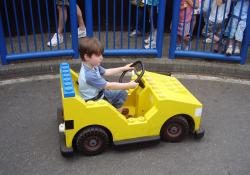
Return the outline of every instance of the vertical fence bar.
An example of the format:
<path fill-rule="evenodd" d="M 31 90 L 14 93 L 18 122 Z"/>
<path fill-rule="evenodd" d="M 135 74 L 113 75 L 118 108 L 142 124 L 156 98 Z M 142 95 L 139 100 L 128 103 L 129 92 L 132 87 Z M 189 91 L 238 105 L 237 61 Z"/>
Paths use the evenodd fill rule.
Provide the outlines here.
<path fill-rule="evenodd" d="M 205 24 L 206 22 L 206 25 L 205 32 L 206 30 L 205 34 L 205 38 L 203 44 L 203 51 L 205 51 L 206 47 L 206 43 L 208 28 L 209 18 L 211 10 L 211 6 L 212 0 L 209 0 L 209 7 L 207 12 L 208 12 L 206 15 L 207 18 L 204 20 L 206 20 Z"/>
<path fill-rule="evenodd" d="M 227 7 L 227 2 L 229 1 L 226 1 L 225 4 L 223 16 L 222 25 L 221 26 L 221 30 L 219 38 L 219 44 L 218 42 L 220 48 L 221 44 L 223 47 L 223 42 L 222 41 L 223 35 L 225 31 L 225 18 Z"/>
<path fill-rule="evenodd" d="M 249 2 L 248 11 L 247 20 L 246 24 L 246 28 L 244 34 L 243 40 L 242 43 L 241 50 L 240 54 L 241 58 L 240 64 L 245 64 L 247 56 L 248 50 L 248 46 L 250 39 L 250 4 Z"/>
<path fill-rule="evenodd" d="M 173 5 L 173 9 L 172 24 L 171 37 L 170 41 L 169 56 L 170 59 L 174 59 L 175 57 L 175 53 L 177 37 L 178 25 L 179 18 L 179 14 L 181 2 L 181 0 L 174 0 Z"/>
<path fill-rule="evenodd" d="M 239 16 L 238 18 L 236 31 L 237 33 L 237 29 L 239 26 L 239 22 L 240 24 L 241 17 L 243 6 L 244 0 L 241 0 L 241 4 Z M 235 52 L 236 44 L 235 36 L 236 32 L 234 35 L 234 41 L 233 54 Z"/>
<path fill-rule="evenodd" d="M 183 50 L 184 41 L 184 37 L 186 24 L 187 10 L 187 8 L 185 8 L 184 11 L 184 18 L 182 30 L 182 34 L 181 45 L 181 50 Z"/>
<path fill-rule="evenodd" d="M 72 44 L 72 48 L 74 51 L 73 59 L 74 58 L 78 58 L 78 38 L 77 34 L 78 36 L 77 29 L 77 16 L 76 12 L 77 12 L 76 4 L 76 0 L 71 0 L 69 1 L 70 3 L 70 18 L 71 24 L 70 22 L 71 28 Z M 91 2 L 89 1 L 84 1 L 87 2 Z"/>
<path fill-rule="evenodd" d="M 121 26 L 120 39 L 120 48 L 123 48 L 123 27 L 124 23 L 123 25 L 124 21 L 123 22 L 124 14 L 123 8 L 124 4 L 124 0 L 121 0 L 121 20 L 120 18 L 121 22 Z"/>
<path fill-rule="evenodd" d="M 63 1 L 62 6 L 62 10 L 63 24 L 63 34 L 64 42 L 65 50 L 67 48 L 67 44 L 66 33 L 66 24 L 65 15 L 64 10 L 65 12 L 64 8 L 65 10 L 65 5 L 64 0 Z"/>
<path fill-rule="evenodd" d="M 31 17 L 32 29 L 34 42 L 35 50 L 36 52 L 37 50 L 36 35 L 34 25 L 34 21 L 32 8 L 32 4 L 31 0 L 29 0 L 30 13 Z"/>
<path fill-rule="evenodd" d="M 192 16 L 190 24 L 190 35 L 188 43 L 188 50 L 192 49 L 191 48 L 193 32 L 193 28 L 196 26 L 193 26 L 194 20 L 194 18 L 196 18 L 195 14 L 194 16 L 194 11 L 196 4 L 196 0 L 194 0 L 193 3 Z M 199 1 L 198 4 L 199 6 Z M 196 22 L 196 19 L 195 20 Z"/>
<path fill-rule="evenodd" d="M 135 42 L 135 48 L 137 48 L 138 32 L 138 23 L 139 9 L 139 3 L 141 2 L 137 1 L 136 10 L 136 26 L 135 31 L 136 29 Z"/>
<path fill-rule="evenodd" d="M 203 14 L 203 10 L 204 2 L 206 0 L 202 0 L 201 5 L 200 12 L 199 21 L 197 35 L 195 47 L 196 52 L 198 48 L 198 42 L 200 38 L 201 24 L 201 22 Z"/>
<path fill-rule="evenodd" d="M 50 25 L 50 21 L 48 9 L 48 2 L 49 1 L 45 0 L 46 10 L 47 25 L 48 27 L 48 37 L 50 50 L 52 50 L 51 35 Z"/>
<path fill-rule="evenodd" d="M 19 26 L 17 16 L 16 9 L 16 5 L 14 0 L 12 0 L 14 13 L 15 19 L 16 30 L 18 37 L 18 41 L 19 51 L 21 54 L 22 50 L 21 43 L 19 29 L 18 28 Z"/>
<path fill-rule="evenodd" d="M 154 30 L 153 21 L 153 1 L 149 10 L 150 18 L 150 34 L 149 38 L 150 38 L 149 43 L 149 47 L 151 50 L 151 46 L 152 42 L 151 41 L 153 40 L 152 35 Z"/>
<path fill-rule="evenodd" d="M 10 42 L 11 46 L 12 54 L 14 54 L 14 49 L 12 35 L 11 33 L 9 20 L 7 7 L 6 0 L 4 0 L 5 13 L 7 22 L 8 32 Z"/>
<path fill-rule="evenodd" d="M 164 19 L 165 15 L 166 5 L 166 0 L 162 0 L 161 2 L 160 0 L 158 7 L 159 7 L 158 16 L 157 21 L 158 19 L 157 27 L 156 46 L 158 53 L 157 51 L 157 56 L 159 59 L 162 55 L 163 44 L 164 36 L 164 35 L 165 17 Z"/>
<path fill-rule="evenodd" d="M 92 0 L 85 0 L 85 15 L 87 20 L 86 20 L 87 36 L 89 37 L 93 37 L 93 9 Z"/>
<path fill-rule="evenodd" d="M 27 52 L 29 52 L 29 44 L 27 31 L 26 24 L 26 19 L 24 18 L 26 18 L 24 13 L 23 0 L 21 0 L 21 4 L 22 16 L 24 29 L 25 33 L 26 45 Z"/>
<path fill-rule="evenodd" d="M 6 44 L 5 41 L 3 28 L 2 21 L 2 17 L 0 12 L 0 48 L 1 60 L 3 65 L 7 64 L 6 56 L 7 54 Z"/>
<path fill-rule="evenodd" d="M 215 19 L 213 28 L 212 41 L 210 47 L 210 52 L 212 52 L 213 45 L 214 41 L 215 33 L 217 29 L 217 23 L 218 11 L 218 7 L 219 9 L 218 4 L 216 8 L 216 12 Z"/>
<path fill-rule="evenodd" d="M 38 10 L 39 20 L 39 24 L 41 35 L 42 46 L 43 52 L 45 50 L 44 45 L 44 34 L 42 26 L 41 11 L 40 4 L 40 0 L 37 0 Z"/>
<path fill-rule="evenodd" d="M 131 23 L 130 25 L 131 21 L 131 1 L 129 1 L 129 8 L 128 21 L 128 50 L 130 47 L 130 27 Z"/>
<path fill-rule="evenodd" d="M 116 39 L 116 35 L 115 37 L 116 33 L 116 0 L 114 0 L 113 3 L 113 47 L 115 50 Z"/>
<path fill-rule="evenodd" d="M 146 21 L 146 0 L 143 0 L 144 4 L 143 11 L 143 16 L 144 14 L 143 19 L 143 29 L 142 33 L 143 31 L 142 40 L 142 48 L 144 48 L 145 42 L 144 44 L 145 36 L 145 29 L 146 25 L 145 27 Z"/>
<path fill-rule="evenodd" d="M 108 21 L 108 0 L 106 0 L 106 24 L 105 22 L 106 28 L 106 48 L 108 48 L 108 24 L 109 26 Z"/>
<path fill-rule="evenodd" d="M 56 0 L 53 0 L 54 8 L 54 13 L 55 23 L 56 31 L 57 45 L 57 49 L 60 49 L 59 37 L 58 26 L 58 22 L 57 19 L 58 21 L 57 16 L 56 6 L 57 8 Z"/>
<path fill-rule="evenodd" d="M 101 31 L 101 18 L 100 15 L 101 17 L 100 10 L 101 8 L 100 7 L 101 3 L 100 5 L 100 0 L 98 0 L 98 37 L 100 42 L 101 40 L 101 35 L 100 37 Z"/>

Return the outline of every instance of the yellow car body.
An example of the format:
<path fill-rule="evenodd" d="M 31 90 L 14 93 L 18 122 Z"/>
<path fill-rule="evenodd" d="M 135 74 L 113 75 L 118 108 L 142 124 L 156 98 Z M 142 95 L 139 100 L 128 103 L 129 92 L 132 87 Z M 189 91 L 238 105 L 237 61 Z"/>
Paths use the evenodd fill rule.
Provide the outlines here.
<path fill-rule="evenodd" d="M 111 141 L 114 145 L 118 145 L 135 142 L 155 140 L 160 139 L 161 127 L 171 118 L 180 115 L 185 116 L 190 126 L 191 132 L 199 132 L 201 124 L 202 105 L 177 79 L 173 77 L 145 71 L 142 81 L 145 87 L 143 88 L 139 86 L 128 91 L 128 96 L 124 106 L 129 109 L 129 115 L 134 116 L 127 119 L 109 103 L 103 99 L 96 101 L 91 101 L 85 102 L 83 98 L 80 96 L 78 88 L 78 74 L 71 70 L 68 63 L 62 63 L 60 66 L 60 78 L 62 105 L 62 111 L 59 115 L 61 118 L 59 124 L 59 130 L 62 135 L 63 145 L 63 149 L 61 146 L 61 151 L 68 149 L 70 153 L 73 150 L 74 140 L 79 131 L 90 126 L 99 126 L 105 129 L 109 134 Z"/>

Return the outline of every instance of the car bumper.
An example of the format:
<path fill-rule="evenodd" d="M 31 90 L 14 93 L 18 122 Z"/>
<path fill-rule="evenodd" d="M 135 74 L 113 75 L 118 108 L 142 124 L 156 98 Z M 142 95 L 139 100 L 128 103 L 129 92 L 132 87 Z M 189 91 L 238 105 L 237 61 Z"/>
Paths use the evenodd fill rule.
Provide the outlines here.
<path fill-rule="evenodd" d="M 62 155 L 62 156 L 67 157 L 71 157 L 73 154 L 73 148 L 70 148 L 66 147 L 66 144 L 64 132 L 59 132 L 59 139 L 60 147 L 60 151 Z M 64 123 L 63 114 L 63 110 L 60 108 L 58 108 L 57 111 L 57 116 L 58 126 L 63 123 Z"/>
<path fill-rule="evenodd" d="M 194 132 L 194 138 L 196 139 L 200 139 L 204 137 L 205 133 L 205 129 L 201 127 L 200 128 L 200 129 Z"/>

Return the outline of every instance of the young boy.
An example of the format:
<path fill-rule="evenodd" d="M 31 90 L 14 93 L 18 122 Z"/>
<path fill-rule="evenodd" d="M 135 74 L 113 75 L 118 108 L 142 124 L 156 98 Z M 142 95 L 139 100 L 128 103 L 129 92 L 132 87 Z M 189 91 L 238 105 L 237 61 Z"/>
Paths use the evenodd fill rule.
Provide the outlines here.
<path fill-rule="evenodd" d="M 102 76 L 107 76 L 116 74 L 128 70 L 133 70 L 133 67 L 130 67 L 131 64 L 121 67 L 116 68 L 106 69 L 100 66 L 103 59 L 103 53 L 104 49 L 100 42 L 95 38 L 88 38 L 86 37 L 79 41 L 79 50 L 80 56 L 82 60 L 82 64 L 78 80 L 79 84 L 79 91 L 82 98 L 86 101 L 92 100 L 105 99 L 120 111 L 120 112 L 125 113 L 122 107 L 127 97 L 127 92 L 124 90 L 134 88 L 139 84 L 133 81 L 126 83 L 109 82 L 105 80 Z"/>

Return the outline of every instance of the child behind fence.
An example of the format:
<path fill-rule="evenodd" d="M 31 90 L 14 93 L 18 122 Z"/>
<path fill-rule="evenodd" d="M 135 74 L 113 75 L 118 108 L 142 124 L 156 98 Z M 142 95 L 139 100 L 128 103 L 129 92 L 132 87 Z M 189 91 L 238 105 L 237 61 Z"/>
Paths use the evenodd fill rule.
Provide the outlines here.
<path fill-rule="evenodd" d="M 224 26 L 226 23 L 227 18 L 230 10 L 231 0 L 205 0 L 204 3 L 203 11 L 205 16 L 205 22 L 206 24 L 208 20 L 208 24 L 204 27 L 203 34 L 206 37 L 205 40 L 206 43 L 210 43 L 214 42 L 214 52 L 219 52 L 219 48 L 221 41 L 222 36 L 223 34 Z M 210 8 L 210 12 L 209 10 Z M 207 30 L 207 34 L 206 32 Z"/>
<path fill-rule="evenodd" d="M 229 55 L 236 54 L 236 55 L 240 54 L 240 48 L 243 38 L 244 31 L 246 27 L 246 22 L 249 4 L 249 0 L 237 0 L 236 4 L 232 10 L 232 16 L 231 16 L 226 29 L 226 35 L 229 39 L 229 44 L 225 54 Z M 233 47 L 233 43 L 235 43 L 235 50 Z"/>
<path fill-rule="evenodd" d="M 178 30 L 177 43 L 176 50 L 180 50 L 182 49 L 181 47 L 182 40 L 183 38 L 184 47 L 186 51 L 188 48 L 187 44 L 189 40 L 190 34 L 190 25 L 192 17 L 193 10 L 194 4 L 194 0 L 182 0 L 181 3 L 179 17 Z M 199 4 L 198 0 L 196 0 L 195 4 L 195 8 L 198 8 L 199 6 Z"/>

